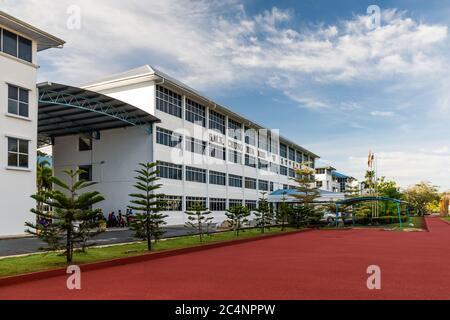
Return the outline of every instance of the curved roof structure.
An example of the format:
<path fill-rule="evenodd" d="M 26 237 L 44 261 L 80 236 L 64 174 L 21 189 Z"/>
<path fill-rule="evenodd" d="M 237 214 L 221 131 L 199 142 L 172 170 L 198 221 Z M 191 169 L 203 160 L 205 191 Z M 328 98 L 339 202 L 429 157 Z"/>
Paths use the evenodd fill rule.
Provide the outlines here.
<path fill-rule="evenodd" d="M 371 201 L 387 201 L 404 204 L 410 204 L 407 202 L 402 200 L 385 197 L 376 197 L 366 196 L 364 197 L 360 197 L 350 198 L 338 201 L 337 204 L 352 204 L 360 202 Z"/>
<path fill-rule="evenodd" d="M 139 127 L 150 133 L 153 123 L 161 120 L 137 107 L 105 95 L 95 92 L 71 86 L 55 83 L 42 83 L 38 85 L 38 133 L 41 141 L 50 138 L 61 136 L 93 132 L 124 127 L 134 126 Z"/>
<path fill-rule="evenodd" d="M 301 193 L 297 190 L 293 189 L 279 189 L 269 194 L 268 199 L 269 202 L 276 202 L 274 203 L 283 202 L 291 202 L 295 203 L 296 201 L 295 195 Z M 316 199 L 315 203 L 323 203 L 334 202 L 345 199 L 345 195 L 343 193 L 339 193 L 322 190 L 319 190 L 320 194 L 320 197 Z"/>

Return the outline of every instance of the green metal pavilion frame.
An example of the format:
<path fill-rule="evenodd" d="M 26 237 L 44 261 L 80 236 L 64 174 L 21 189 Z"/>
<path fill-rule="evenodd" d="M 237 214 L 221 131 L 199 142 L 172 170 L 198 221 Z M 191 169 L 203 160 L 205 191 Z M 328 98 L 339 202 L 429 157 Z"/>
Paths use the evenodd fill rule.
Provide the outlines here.
<path fill-rule="evenodd" d="M 336 202 L 336 228 L 339 224 L 339 210 L 340 206 L 345 205 L 351 205 L 362 202 L 371 202 L 375 201 L 388 202 L 394 202 L 397 206 L 397 211 L 399 222 L 400 229 L 402 227 L 401 212 L 401 205 L 406 203 L 406 211 L 408 223 L 410 222 L 410 210 L 409 203 L 401 200 L 385 197 L 373 197 L 368 196 L 364 197 L 360 197 L 352 198 L 341 200 Z M 352 216 L 353 224 L 355 224 L 355 215 L 353 211 Z"/>
<path fill-rule="evenodd" d="M 55 83 L 42 83 L 38 85 L 38 134 L 41 141 L 60 136 L 97 132 L 105 130 L 131 126 L 137 127 L 142 129 L 148 134 L 152 134 L 153 123 L 161 121 L 159 119 L 139 108 L 119 100 L 103 94 L 76 87 Z"/>

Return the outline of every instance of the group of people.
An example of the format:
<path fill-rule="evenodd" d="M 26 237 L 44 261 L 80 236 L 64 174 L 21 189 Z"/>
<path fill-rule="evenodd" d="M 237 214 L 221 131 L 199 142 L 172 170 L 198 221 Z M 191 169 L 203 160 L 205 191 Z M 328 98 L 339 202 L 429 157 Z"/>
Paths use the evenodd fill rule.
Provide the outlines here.
<path fill-rule="evenodd" d="M 133 213 L 132 209 L 127 209 L 125 214 L 124 216 L 121 210 L 118 211 L 117 217 L 114 211 L 108 214 L 107 225 L 108 228 L 115 227 L 124 228 L 130 225 L 132 221 L 133 217 Z"/>

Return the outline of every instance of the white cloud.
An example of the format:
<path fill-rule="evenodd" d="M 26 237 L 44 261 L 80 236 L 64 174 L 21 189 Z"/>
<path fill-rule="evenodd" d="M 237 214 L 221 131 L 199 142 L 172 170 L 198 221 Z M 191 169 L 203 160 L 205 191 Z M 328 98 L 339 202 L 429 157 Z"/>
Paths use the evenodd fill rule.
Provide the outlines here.
<path fill-rule="evenodd" d="M 439 154 L 448 154 L 449 152 L 449 147 L 447 146 L 444 146 L 437 148 L 431 151 L 434 153 Z"/>
<path fill-rule="evenodd" d="M 374 111 L 370 112 L 370 115 L 376 117 L 391 117 L 395 116 L 395 113 L 390 111 Z"/>
<path fill-rule="evenodd" d="M 446 177 L 450 176 L 450 168 L 447 163 L 450 163 L 450 154 L 435 154 L 427 152 L 381 152 L 377 153 L 378 163 L 378 170 L 379 174 L 396 181 L 404 188 L 419 182 L 418 179 L 432 182 L 438 186 L 443 190 L 449 189 L 450 185 Z M 367 157 L 350 157 L 347 164 L 352 167 L 357 167 L 364 168 L 363 164 L 367 163 Z"/>
<path fill-rule="evenodd" d="M 326 108 L 327 104 L 324 102 L 312 97 L 308 97 L 294 93 L 286 91 L 283 93 L 292 100 L 298 103 L 300 107 L 304 107 L 310 109 L 317 109 Z"/>
<path fill-rule="evenodd" d="M 417 107 L 416 96 L 426 91 L 428 96 L 418 117 L 422 117 L 420 128 L 425 131 L 423 113 L 428 112 L 438 121 L 450 115 L 448 29 L 446 25 L 417 21 L 394 9 L 383 11 L 382 26 L 374 30 L 367 29 L 367 17 L 358 15 L 332 24 L 321 24 L 308 29 L 297 27 L 295 11 L 273 8 L 251 16 L 239 0 L 130 1 L 108 0 L 3 0 L 0 5 L 3 10 L 65 39 L 68 45 L 62 50 L 50 50 L 40 54 L 40 61 L 45 67 L 40 70 L 40 79 L 78 84 L 143 64 L 150 63 L 197 89 L 220 92 L 254 86 L 260 90 L 267 86 L 278 91 L 300 106 L 319 111 L 324 109 L 345 114 L 348 127 L 366 129 L 366 124 L 356 116 L 391 117 Z M 419 178 L 437 179 L 438 184 L 447 184 L 449 157 L 445 154 L 409 151 L 393 153 L 386 151 L 381 163 L 389 175 L 400 178 L 402 184 L 414 183 Z M 354 175 L 363 170 L 366 155 L 360 150 L 353 150 L 351 146 L 365 143 L 361 148 L 367 149 L 370 144 L 357 135 L 342 143 L 337 141 L 335 146 L 322 141 L 312 149 L 337 162 L 338 169 Z M 66 29 L 67 7 L 74 4 L 79 5 L 82 11 L 82 30 Z M 404 123 L 398 123 L 398 133 L 405 137 L 418 131 L 418 126 L 403 119 Z M 430 150 L 428 140 L 412 141 Z M 318 133 L 329 124 L 318 123 L 316 127 Z M 375 105 L 389 107 L 379 110 L 368 109 Z M 348 160 L 348 154 L 362 155 L 361 159 L 354 157 Z M 380 139 L 385 145 L 392 145 L 388 139 Z M 361 87 L 374 89 L 366 93 Z M 396 109 L 402 103 L 404 110 Z M 386 104 L 379 103 L 381 96 Z M 383 146 L 377 150 L 388 150 Z M 404 146 L 398 143 L 398 150 Z M 364 134 L 371 135 L 370 129 Z"/>
<path fill-rule="evenodd" d="M 401 74 L 418 78 L 442 72 L 445 63 L 435 49 L 447 40 L 447 27 L 442 25 L 431 25 L 415 21 L 394 10 L 383 11 L 384 24 L 379 29 L 369 30 L 366 26 L 367 16 L 357 16 L 334 25 L 322 25 L 309 30 L 292 28 L 295 11 L 276 8 L 251 16 L 247 14 L 243 5 L 236 0 L 214 1 L 176 1 L 172 0 L 147 2 L 110 0 L 90 1 L 84 0 L 74 1 L 82 10 L 82 30 L 66 30 L 67 6 L 74 4 L 73 0 L 5 0 L 3 5 L 7 11 L 59 35 L 69 42 L 62 53 L 43 54 L 43 59 L 53 67 L 46 75 L 61 78 L 68 81 L 83 82 L 85 78 L 91 78 L 133 66 L 133 61 L 153 63 L 199 89 L 216 88 L 235 82 L 260 85 L 273 74 L 279 73 L 292 79 L 284 91 L 306 79 L 310 82 L 344 82 L 356 80 L 377 80 L 397 74 Z"/>

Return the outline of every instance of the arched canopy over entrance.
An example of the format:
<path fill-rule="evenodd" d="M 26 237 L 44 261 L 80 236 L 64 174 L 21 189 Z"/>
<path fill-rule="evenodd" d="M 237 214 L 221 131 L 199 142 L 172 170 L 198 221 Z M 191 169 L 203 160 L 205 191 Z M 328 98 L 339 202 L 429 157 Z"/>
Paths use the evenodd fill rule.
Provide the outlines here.
<path fill-rule="evenodd" d="M 40 144 L 48 144 L 50 139 L 55 137 L 85 133 L 93 133 L 122 127 L 133 126 L 141 128 L 149 134 L 152 132 L 152 124 L 156 122 L 161 122 L 158 118 L 137 107 L 103 94 L 80 88 L 54 83 L 42 83 L 38 85 L 38 135 Z"/>
<path fill-rule="evenodd" d="M 365 197 L 360 197 L 350 198 L 342 200 L 336 202 L 336 227 L 339 223 L 339 208 L 344 205 L 352 205 L 363 202 L 391 202 L 397 204 L 397 211 L 399 222 L 400 229 L 402 227 L 401 210 L 401 204 L 406 205 L 406 210 L 408 221 L 408 223 L 410 219 L 409 210 L 409 203 L 398 199 L 384 197 L 363 196 Z M 354 213 L 353 216 L 353 223 L 354 221 Z"/>

